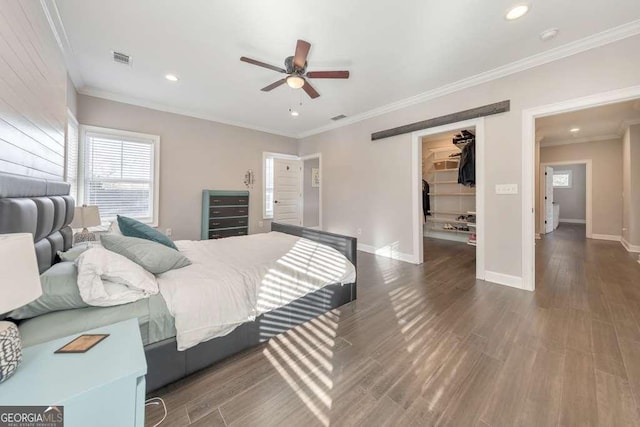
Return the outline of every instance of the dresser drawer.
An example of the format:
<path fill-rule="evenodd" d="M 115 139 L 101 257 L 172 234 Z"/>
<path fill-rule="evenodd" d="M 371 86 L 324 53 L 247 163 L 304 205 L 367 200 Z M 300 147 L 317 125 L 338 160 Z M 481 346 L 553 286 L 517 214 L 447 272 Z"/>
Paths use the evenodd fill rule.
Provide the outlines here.
<path fill-rule="evenodd" d="M 241 205 L 248 206 L 248 196 L 210 196 L 210 206 L 230 206 Z"/>
<path fill-rule="evenodd" d="M 222 217 L 243 216 L 248 216 L 248 206 L 229 206 L 225 207 L 211 206 L 210 209 L 210 218 Z"/>
<path fill-rule="evenodd" d="M 245 228 L 232 229 L 224 230 L 215 230 L 209 232 L 209 239 L 216 239 L 235 236 L 248 235 L 248 230 L 245 226 Z"/>
<path fill-rule="evenodd" d="M 212 229 L 219 228 L 242 227 L 246 227 L 248 224 L 248 218 L 226 218 L 219 219 L 213 218 L 209 220 L 209 228 Z"/>

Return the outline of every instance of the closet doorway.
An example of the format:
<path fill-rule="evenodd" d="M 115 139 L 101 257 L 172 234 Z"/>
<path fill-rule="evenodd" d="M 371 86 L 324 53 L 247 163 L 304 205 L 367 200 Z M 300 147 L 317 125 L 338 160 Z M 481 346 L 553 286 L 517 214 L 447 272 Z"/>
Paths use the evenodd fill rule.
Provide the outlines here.
<path fill-rule="evenodd" d="M 419 216 L 414 226 L 420 262 L 429 261 L 429 251 L 449 251 L 453 254 L 459 253 L 462 259 L 469 263 L 475 261 L 476 277 L 484 280 L 484 235 L 483 200 L 484 188 L 483 172 L 484 118 L 472 120 L 425 130 L 414 134 L 414 159 L 417 154 L 419 166 L 413 177 L 419 182 L 420 204 L 416 206 Z"/>

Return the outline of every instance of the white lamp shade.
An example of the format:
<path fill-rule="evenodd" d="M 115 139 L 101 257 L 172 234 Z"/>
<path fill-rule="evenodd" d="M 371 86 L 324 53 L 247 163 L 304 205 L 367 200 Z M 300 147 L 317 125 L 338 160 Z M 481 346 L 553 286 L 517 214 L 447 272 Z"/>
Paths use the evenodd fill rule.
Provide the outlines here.
<path fill-rule="evenodd" d="M 74 229 L 92 227 L 101 225 L 101 221 L 98 206 L 91 206 L 83 205 L 85 206 L 76 207 L 74 211 L 74 217 L 72 223 L 69 225 Z"/>
<path fill-rule="evenodd" d="M 14 234 L 0 234 L 0 314 L 5 313 L 29 303 L 42 295 L 42 291 L 35 251 L 33 236 L 29 233 L 18 233 Z"/>

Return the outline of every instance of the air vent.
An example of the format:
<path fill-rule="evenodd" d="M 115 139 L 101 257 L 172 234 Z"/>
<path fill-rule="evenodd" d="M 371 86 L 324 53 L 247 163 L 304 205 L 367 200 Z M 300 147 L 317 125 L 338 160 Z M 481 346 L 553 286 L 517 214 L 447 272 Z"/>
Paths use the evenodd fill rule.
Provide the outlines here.
<path fill-rule="evenodd" d="M 113 58 L 114 62 L 126 65 L 131 65 L 131 58 L 129 55 L 119 52 L 113 51 Z"/>
<path fill-rule="evenodd" d="M 331 120 L 336 121 L 346 118 L 347 116 L 343 114 L 341 114 L 331 118 Z"/>

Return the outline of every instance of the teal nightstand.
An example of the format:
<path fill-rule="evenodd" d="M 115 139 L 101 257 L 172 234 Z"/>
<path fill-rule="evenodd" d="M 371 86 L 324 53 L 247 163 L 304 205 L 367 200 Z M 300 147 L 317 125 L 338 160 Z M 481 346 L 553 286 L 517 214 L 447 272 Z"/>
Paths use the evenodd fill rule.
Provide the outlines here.
<path fill-rule="evenodd" d="M 23 360 L 15 374 L 0 386 L 0 406 L 15 405 L 63 405 L 65 427 L 98 427 L 129 426 L 144 427 L 145 379 L 147 367 L 137 319 L 131 319 L 82 333 L 111 334 L 85 354 L 53 354 L 56 350 L 81 334 L 77 334 L 23 349 Z"/>

